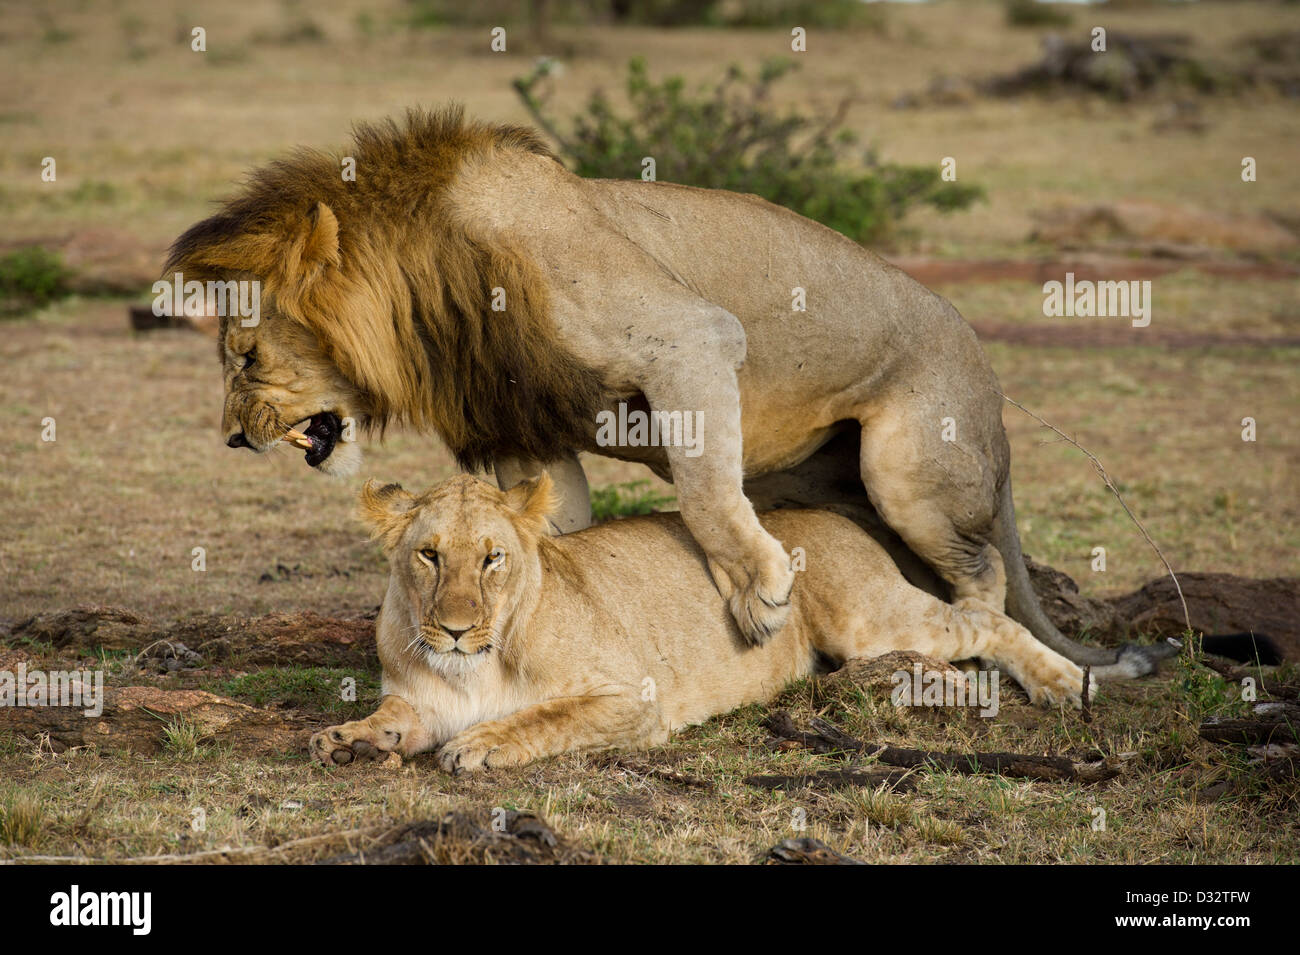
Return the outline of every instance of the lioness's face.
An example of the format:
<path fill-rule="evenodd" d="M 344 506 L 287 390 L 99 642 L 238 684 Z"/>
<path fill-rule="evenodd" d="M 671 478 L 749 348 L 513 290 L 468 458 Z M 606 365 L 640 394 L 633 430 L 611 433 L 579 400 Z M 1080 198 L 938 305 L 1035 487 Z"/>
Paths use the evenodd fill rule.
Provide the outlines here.
<path fill-rule="evenodd" d="M 422 656 L 431 667 L 449 675 L 460 675 L 480 665 L 491 653 L 505 650 L 511 616 L 529 582 L 539 579 L 537 534 L 545 532 L 544 513 L 551 505 L 549 479 L 523 483 L 505 494 L 476 478 L 460 475 L 415 498 L 395 485 L 380 488 L 368 483 L 362 495 L 362 514 L 384 543 L 394 581 L 405 596 L 411 620 L 401 622 L 405 652 Z"/>
<path fill-rule="evenodd" d="M 357 438 L 366 421 L 366 408 L 361 395 L 326 356 L 313 331 L 270 309 L 254 327 L 243 327 L 238 318 L 223 319 L 220 344 L 225 386 L 223 433 L 230 448 L 246 447 L 260 453 L 278 445 L 293 428 L 307 439 L 297 439 L 296 446 L 304 450 L 306 463 L 326 473 L 343 476 L 357 472 L 362 456 Z"/>

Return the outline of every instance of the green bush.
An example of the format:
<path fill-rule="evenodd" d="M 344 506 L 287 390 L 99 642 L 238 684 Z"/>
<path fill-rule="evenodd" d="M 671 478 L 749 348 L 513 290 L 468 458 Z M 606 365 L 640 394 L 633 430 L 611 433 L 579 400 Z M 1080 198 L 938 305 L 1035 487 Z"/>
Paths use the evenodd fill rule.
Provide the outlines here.
<path fill-rule="evenodd" d="M 71 273 L 64 265 L 60 255 L 38 246 L 17 249 L 0 257 L 0 314 L 15 314 L 36 307 L 41 307 L 69 293 L 68 283 Z"/>
<path fill-rule="evenodd" d="M 826 225 L 861 243 L 887 234 L 912 205 L 926 205 L 945 211 L 964 208 L 984 194 L 979 187 L 942 181 L 937 161 L 933 166 L 909 166 L 880 162 L 870 150 L 864 157 L 865 167 L 855 168 L 847 161 L 856 137 L 841 125 L 847 102 L 823 123 L 794 112 L 778 113 L 770 104 L 770 87 L 793 68 L 787 60 L 768 61 L 752 81 L 733 65 L 719 83 L 698 93 L 689 92 L 682 77 L 671 76 L 657 83 L 650 79 L 644 59 L 630 61 L 626 89 L 632 113 L 622 116 L 602 91 L 593 94 L 584 113 L 574 118 L 571 131 L 563 134 L 546 114 L 534 90 L 551 69 L 545 61 L 528 77 L 515 80 L 515 87 L 536 119 L 558 143 L 561 154 L 580 176 L 606 178 L 631 178 L 641 174 L 643 156 L 655 159 L 657 180 L 756 194 Z"/>
<path fill-rule="evenodd" d="M 1005 7 L 1007 23 L 1013 26 L 1038 27 L 1060 27 L 1069 25 L 1073 19 L 1068 12 L 1053 5 L 1041 3 L 1036 0 L 1007 0 Z"/>
<path fill-rule="evenodd" d="M 859 26 L 879 30 L 883 25 L 883 14 L 879 7 L 866 4 L 858 0 L 625 0 L 611 5 L 616 20 L 655 26 L 697 26 L 783 28 L 788 29 L 794 26 L 836 28 Z"/>
<path fill-rule="evenodd" d="M 884 13 L 879 7 L 856 0 L 604 0 L 531 0 L 525 3 L 514 0 L 476 0 L 471 4 L 460 0 L 407 0 L 402 18 L 412 29 L 487 25 L 518 26 L 524 24 L 587 24 L 594 22 L 669 27 L 749 27 L 789 29 L 794 26 L 809 28 L 836 28 L 861 27 L 880 31 L 884 25 Z"/>

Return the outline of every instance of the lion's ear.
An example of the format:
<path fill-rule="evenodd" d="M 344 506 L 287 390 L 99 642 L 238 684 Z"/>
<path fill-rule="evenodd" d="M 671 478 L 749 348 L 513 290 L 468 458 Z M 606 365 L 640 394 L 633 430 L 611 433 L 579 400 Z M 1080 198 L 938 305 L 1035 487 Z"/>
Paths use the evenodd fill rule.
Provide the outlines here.
<path fill-rule="evenodd" d="M 289 290 L 304 287 L 317 277 L 324 268 L 336 267 L 340 264 L 339 233 L 338 221 L 330 207 L 322 202 L 317 202 L 299 221 L 290 224 L 290 238 L 281 263 L 284 284 Z"/>
<path fill-rule="evenodd" d="M 340 265 L 339 225 L 336 217 L 331 208 L 323 202 L 317 202 L 313 208 L 308 211 L 297 238 L 300 249 L 299 258 L 304 267 L 335 266 Z"/>
<path fill-rule="evenodd" d="M 331 208 L 323 202 L 317 202 L 303 213 L 295 213 L 275 225 L 248 232 L 244 225 L 228 217 L 215 216 L 192 227 L 173 244 L 165 274 L 183 266 L 217 272 L 246 271 L 270 280 L 278 293 L 293 296 L 305 289 L 326 268 L 340 266 L 339 224 Z"/>
<path fill-rule="evenodd" d="M 415 497 L 396 484 L 381 485 L 371 478 L 365 484 L 360 494 L 357 517 L 371 529 L 371 538 L 380 541 L 385 550 L 391 550 L 399 541 L 414 516 Z"/>
<path fill-rule="evenodd" d="M 547 532 L 548 524 L 548 517 L 558 509 L 559 503 L 551 477 L 545 471 L 537 477 L 520 482 L 504 494 L 507 505 L 517 513 L 523 525 L 534 532 L 543 534 Z"/>

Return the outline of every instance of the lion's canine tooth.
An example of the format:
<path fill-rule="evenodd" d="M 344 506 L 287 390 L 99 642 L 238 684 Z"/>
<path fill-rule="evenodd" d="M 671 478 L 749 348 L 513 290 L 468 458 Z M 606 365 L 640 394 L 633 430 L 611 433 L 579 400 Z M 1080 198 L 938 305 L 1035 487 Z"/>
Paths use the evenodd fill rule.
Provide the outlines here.
<path fill-rule="evenodd" d="M 307 450 L 311 450 L 314 446 L 312 439 L 306 435 L 293 429 L 289 429 L 285 436 L 281 439 L 301 448 Z"/>

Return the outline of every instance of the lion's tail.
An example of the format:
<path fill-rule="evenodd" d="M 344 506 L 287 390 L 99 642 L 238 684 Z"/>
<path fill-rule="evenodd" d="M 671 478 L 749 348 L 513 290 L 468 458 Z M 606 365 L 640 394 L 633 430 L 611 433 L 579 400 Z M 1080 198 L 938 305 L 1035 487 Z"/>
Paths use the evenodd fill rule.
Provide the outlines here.
<path fill-rule="evenodd" d="M 1101 681 L 1139 677 L 1155 672 L 1160 661 L 1176 654 L 1177 648 L 1167 643 L 1144 646 L 1126 644 L 1117 649 L 1086 646 L 1070 639 L 1060 632 L 1043 611 L 1032 587 L 1022 554 L 1015 516 L 1009 475 L 1002 488 L 999 511 L 994 527 L 994 543 L 1003 558 L 1007 580 L 1007 614 L 1032 632 L 1039 641 L 1081 666 L 1091 666 L 1093 675 Z"/>

